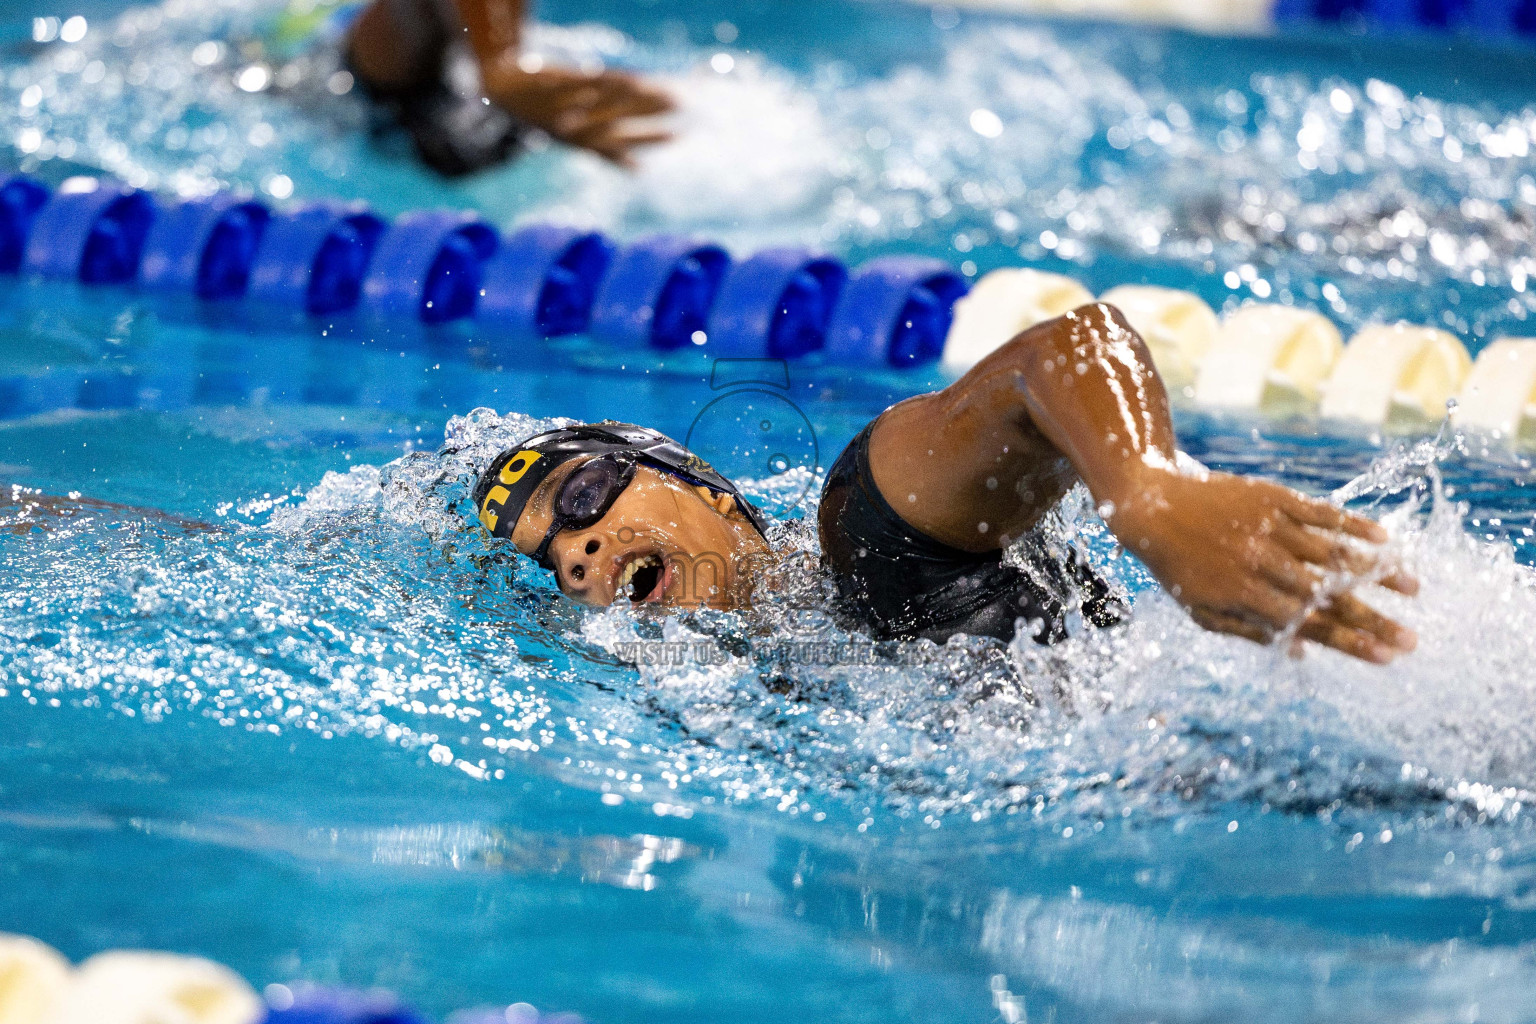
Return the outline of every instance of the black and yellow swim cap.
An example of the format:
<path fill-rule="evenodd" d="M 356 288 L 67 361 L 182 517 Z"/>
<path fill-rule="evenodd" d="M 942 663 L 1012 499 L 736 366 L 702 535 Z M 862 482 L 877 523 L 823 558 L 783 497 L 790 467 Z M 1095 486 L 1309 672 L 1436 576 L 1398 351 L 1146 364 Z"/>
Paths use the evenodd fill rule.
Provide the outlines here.
<path fill-rule="evenodd" d="M 481 523 L 497 538 L 509 538 L 533 493 L 557 466 L 578 457 L 625 452 L 694 483 L 731 495 L 743 514 L 761 535 L 767 530 L 763 515 L 742 496 L 736 486 L 702 459 L 671 438 L 648 428 L 612 420 L 554 430 L 538 434 L 499 454 L 480 477 L 472 497 Z"/>

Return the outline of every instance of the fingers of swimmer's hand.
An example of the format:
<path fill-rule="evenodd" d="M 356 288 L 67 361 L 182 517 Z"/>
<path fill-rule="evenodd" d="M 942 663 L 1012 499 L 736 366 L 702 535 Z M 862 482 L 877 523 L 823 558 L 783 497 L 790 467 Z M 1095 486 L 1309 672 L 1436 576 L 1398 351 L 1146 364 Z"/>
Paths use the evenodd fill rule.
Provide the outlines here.
<path fill-rule="evenodd" d="M 1301 525 L 1293 521 L 1284 524 L 1276 530 L 1276 538 L 1292 553 L 1310 563 L 1334 571 L 1345 571 L 1360 576 L 1368 575 L 1384 567 L 1377 551 L 1363 548 L 1342 538 L 1337 534 Z M 1417 594 L 1420 582 L 1412 574 L 1396 568 L 1377 581 L 1382 587 L 1409 596 Z"/>
<path fill-rule="evenodd" d="M 1413 575 L 1403 570 L 1395 570 L 1379 581 L 1381 586 L 1385 588 L 1407 596 L 1414 596 L 1419 592 L 1420 586 L 1419 580 Z"/>
<path fill-rule="evenodd" d="M 565 137 L 567 141 L 591 150 L 617 162 L 628 164 L 630 150 L 642 146 L 667 141 L 671 138 L 670 133 L 663 131 L 627 131 L 622 120 L 601 121 L 594 119 Z"/>
<path fill-rule="evenodd" d="M 540 77 L 534 78 L 526 77 L 517 80 L 515 88 L 503 90 L 503 95 L 517 106 L 532 109 L 542 108 L 557 113 L 587 111 L 605 100 L 605 92 L 602 87 L 587 79 L 548 78 Z"/>
<path fill-rule="evenodd" d="M 660 113 L 673 108 L 675 104 L 670 93 L 634 75 L 620 71 L 605 71 L 591 80 L 602 89 L 605 100 L 628 100 L 648 108 L 646 113 Z"/>
<path fill-rule="evenodd" d="M 545 128 L 562 141 L 580 145 L 579 139 L 582 135 L 594 133 L 594 126 L 585 112 L 568 110 L 557 113 Z"/>
<path fill-rule="evenodd" d="M 630 167 L 632 164 L 625 149 L 600 126 L 585 125 L 575 130 L 561 132 L 558 137 L 567 144 L 585 149 L 621 166 Z"/>
<path fill-rule="evenodd" d="M 673 101 L 669 95 L 622 73 L 608 72 L 592 75 L 561 69 L 546 69 L 537 73 L 524 73 L 514 67 L 491 79 L 487 84 L 508 103 L 519 108 L 540 107 L 554 111 L 589 111 L 611 106 L 636 116 L 658 114 L 673 108 Z"/>
<path fill-rule="evenodd" d="M 1380 525 L 1369 519 L 1348 512 L 1322 500 L 1287 491 L 1280 504 L 1285 513 L 1299 523 L 1326 530 L 1341 531 L 1364 540 L 1381 543 L 1387 540 L 1387 533 Z"/>
<path fill-rule="evenodd" d="M 1363 660 L 1377 664 L 1387 664 L 1396 657 L 1412 650 L 1418 641 L 1414 634 L 1357 601 L 1348 596 L 1312 614 L 1297 632 L 1299 636 Z"/>
<path fill-rule="evenodd" d="M 588 141 L 613 132 L 620 118 L 613 115 L 606 115 L 582 108 L 570 108 L 562 111 L 558 116 L 555 123 L 560 139 L 576 145 L 588 146 Z"/>
<path fill-rule="evenodd" d="M 642 87 L 634 80 L 626 76 L 605 76 L 588 80 L 569 90 L 566 99 L 571 105 L 578 106 L 597 112 L 608 111 L 635 116 L 642 116 L 662 113 L 672 108 L 670 97 L 651 89 Z"/>
<path fill-rule="evenodd" d="M 632 95 L 631 101 L 634 112 L 638 115 L 657 115 L 667 113 L 676 109 L 677 105 L 673 97 L 668 93 L 654 89 L 643 89 Z"/>
<path fill-rule="evenodd" d="M 1382 614 L 1352 594 L 1344 594 L 1334 599 L 1323 611 L 1339 623 L 1368 634 L 1398 653 L 1408 653 L 1416 648 L 1418 639 L 1415 631 Z"/>
<path fill-rule="evenodd" d="M 621 139 L 611 141 L 600 154 L 626 169 L 633 170 L 636 166 L 633 151 L 644 146 L 670 141 L 671 135 L 667 133 L 650 133 L 637 136 L 627 136 Z"/>
<path fill-rule="evenodd" d="M 1366 574 L 1376 567 L 1378 555 L 1353 543 L 1336 531 L 1328 531 L 1299 524 L 1292 518 L 1278 523 L 1275 533 L 1276 539 L 1295 555 L 1309 563 L 1333 571 L 1342 570 L 1357 574 Z"/>
<path fill-rule="evenodd" d="M 1189 610 L 1191 616 L 1197 624 L 1206 630 L 1238 636 L 1260 644 L 1269 644 L 1273 639 L 1274 631 L 1251 621 L 1206 607 L 1196 607 Z"/>
<path fill-rule="evenodd" d="M 611 159 L 617 159 L 625 153 L 622 139 L 613 123 L 591 120 L 587 120 L 563 133 L 562 139 L 570 144 L 591 150 Z"/>
<path fill-rule="evenodd" d="M 1236 598 L 1224 608 L 1224 613 L 1258 621 L 1273 630 L 1279 630 L 1301 619 L 1306 610 L 1307 600 L 1287 593 L 1255 576 L 1243 582 Z"/>
<path fill-rule="evenodd" d="M 621 144 L 612 142 L 604 142 L 587 148 L 609 162 L 627 171 L 634 171 L 637 167 L 637 162 L 627 148 Z"/>
<path fill-rule="evenodd" d="M 627 133 L 613 139 L 612 146 L 617 150 L 621 150 L 625 157 L 626 166 L 633 164 L 629 158 L 634 150 L 671 141 L 673 137 L 671 133 L 663 131 L 632 133 Z"/>
<path fill-rule="evenodd" d="M 1282 547 L 1276 546 L 1260 555 L 1256 568 L 1260 576 L 1266 581 L 1284 593 L 1305 601 L 1313 599 L 1320 581 L 1320 575 L 1303 560 L 1293 556 Z"/>
<path fill-rule="evenodd" d="M 626 145 L 633 147 L 650 145 L 668 142 L 674 140 L 674 133 L 664 130 L 654 130 L 629 133 L 625 133 L 623 137 Z"/>
<path fill-rule="evenodd" d="M 1395 651 L 1364 631 L 1347 626 L 1325 612 L 1318 612 L 1311 615 L 1298 632 L 1298 636 L 1365 661 L 1377 664 L 1387 664 L 1395 655 Z"/>
<path fill-rule="evenodd" d="M 654 90 L 639 88 L 624 88 L 612 92 L 604 98 L 598 110 L 611 110 L 616 113 L 628 116 L 653 116 L 671 111 L 676 106 L 669 95 Z"/>
<path fill-rule="evenodd" d="M 630 104 L 626 102 L 604 103 L 583 113 L 592 120 L 608 123 L 621 121 L 631 118 L 640 118 L 653 116 L 658 112 L 646 106 Z"/>
<path fill-rule="evenodd" d="M 607 99 L 606 90 L 594 83 L 582 83 L 561 92 L 559 102 L 563 109 L 576 111 L 589 112 L 597 108 Z"/>
<path fill-rule="evenodd" d="M 604 134 L 586 136 L 583 140 L 574 143 L 626 169 L 632 169 L 636 166 L 632 151 L 636 147 L 655 141 L 664 141 L 666 137 L 654 138 L 646 136 L 633 138 Z"/>

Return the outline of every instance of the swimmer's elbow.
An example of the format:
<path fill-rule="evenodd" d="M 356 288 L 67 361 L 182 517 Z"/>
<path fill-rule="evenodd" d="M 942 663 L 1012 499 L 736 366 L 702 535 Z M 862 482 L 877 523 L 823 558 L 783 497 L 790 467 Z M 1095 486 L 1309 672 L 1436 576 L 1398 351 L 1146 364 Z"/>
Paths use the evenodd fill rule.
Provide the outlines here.
<path fill-rule="evenodd" d="M 1111 375 L 1133 363 L 1141 380 L 1156 377 L 1149 349 L 1118 307 L 1107 303 L 1089 303 L 1020 332 L 978 364 L 946 392 L 948 413 L 959 413 L 959 406 L 990 395 L 1012 406 L 1023 395 L 1028 404 L 1053 404 L 1069 398 L 1072 403 L 1082 402 L 1082 385 L 1091 385 L 1095 367 Z"/>
<path fill-rule="evenodd" d="M 997 350 L 1000 356 L 1037 363 L 1036 354 L 1047 359 L 1067 348 L 1078 348 L 1086 344 L 1090 345 L 1107 336 L 1134 331 L 1119 308 L 1109 303 L 1095 302 L 1080 306 L 1061 315 L 1026 328 Z"/>
<path fill-rule="evenodd" d="M 1144 340 L 1119 308 L 1109 303 L 1095 302 L 1078 307 L 1056 318 L 1034 326 L 1020 333 L 998 351 L 1008 366 L 1026 379 L 1059 377 L 1061 366 L 1085 362 L 1090 365 L 1107 361 L 1103 358 L 1114 352 L 1113 362 L 1133 361 L 1148 369 L 1152 367 L 1151 354 Z"/>

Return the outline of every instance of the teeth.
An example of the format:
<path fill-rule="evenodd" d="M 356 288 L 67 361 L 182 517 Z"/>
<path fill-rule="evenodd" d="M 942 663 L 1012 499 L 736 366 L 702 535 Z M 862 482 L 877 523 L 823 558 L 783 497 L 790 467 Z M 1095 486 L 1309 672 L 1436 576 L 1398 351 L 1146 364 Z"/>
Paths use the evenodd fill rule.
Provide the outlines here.
<path fill-rule="evenodd" d="M 631 561 L 625 566 L 618 583 L 619 590 L 629 585 L 636 571 L 643 567 L 660 565 L 660 561 L 655 555 L 643 555 Z"/>

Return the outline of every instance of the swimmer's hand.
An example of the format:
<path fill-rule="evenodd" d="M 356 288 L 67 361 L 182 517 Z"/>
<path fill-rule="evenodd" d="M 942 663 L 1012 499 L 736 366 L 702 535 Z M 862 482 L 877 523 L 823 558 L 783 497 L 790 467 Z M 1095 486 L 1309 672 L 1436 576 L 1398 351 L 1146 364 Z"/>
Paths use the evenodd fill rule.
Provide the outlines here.
<path fill-rule="evenodd" d="M 1268 481 L 1211 472 L 1181 472 L 1167 394 L 1145 341 L 1114 306 L 1095 302 L 1024 331 L 997 349 L 944 391 L 908 400 L 882 413 L 870 438 L 870 467 L 878 488 L 906 522 L 931 537 L 967 552 L 995 551 L 1032 528 L 1077 480 L 1086 485 L 1124 547 L 1138 556 L 1203 627 L 1267 643 L 1296 629 L 1291 639 L 1314 641 L 1368 661 L 1383 663 L 1415 648 L 1415 634 L 1373 610 L 1349 591 L 1372 580 L 1407 595 L 1418 590 L 1412 577 L 1388 571 L 1371 547 L 1387 540 L 1383 529 L 1371 522 Z"/>
<path fill-rule="evenodd" d="M 499 59 L 484 63 L 484 88 L 489 98 L 524 123 L 544 131 L 558 141 L 591 151 L 621 167 L 633 168 L 636 148 L 671 140 L 671 133 L 636 124 L 634 120 L 672 111 L 674 104 L 669 94 L 629 74 L 609 69 L 593 75 L 570 69 L 542 67 L 529 72 L 519 65 L 516 54 L 509 52 Z"/>
<path fill-rule="evenodd" d="M 632 167 L 635 148 L 668 140 L 671 134 L 646 127 L 635 120 L 671 111 L 674 103 L 666 93 L 631 75 L 613 70 L 590 74 L 574 70 L 544 67 L 519 51 L 526 12 L 523 0 L 453 0 L 456 17 L 435 0 L 374 0 L 357 19 L 347 43 L 349 65 L 372 87 L 392 92 L 420 88 L 436 77 L 448 40 L 464 32 L 477 59 L 486 96 L 516 118 L 562 142 L 589 150 L 621 166 Z"/>
<path fill-rule="evenodd" d="M 1408 574 L 1384 568 L 1374 547 L 1388 538 L 1380 525 L 1269 481 L 1217 473 L 1187 474 L 1172 468 L 1148 467 L 1114 504 L 1109 524 L 1126 548 L 1136 554 L 1203 628 L 1268 643 L 1299 624 L 1295 636 L 1380 665 L 1415 649 L 1416 633 L 1375 611 L 1349 591 L 1359 583 L 1374 582 L 1408 596 L 1418 592 L 1418 581 Z"/>

